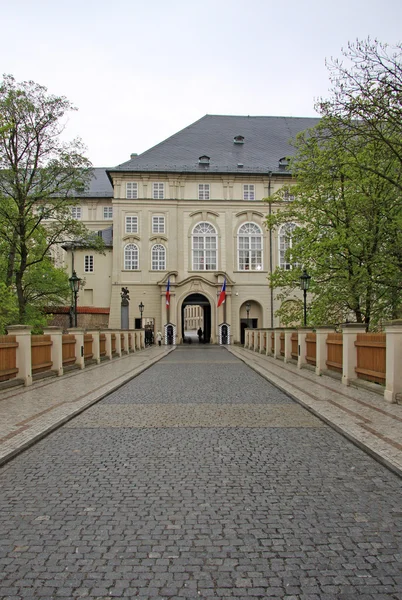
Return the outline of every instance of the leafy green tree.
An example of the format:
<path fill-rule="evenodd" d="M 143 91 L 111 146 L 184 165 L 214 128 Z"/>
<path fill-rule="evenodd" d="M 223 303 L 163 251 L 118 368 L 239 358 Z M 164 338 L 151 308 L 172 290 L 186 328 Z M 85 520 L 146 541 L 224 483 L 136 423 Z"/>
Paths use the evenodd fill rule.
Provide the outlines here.
<path fill-rule="evenodd" d="M 27 323 L 28 307 L 51 303 L 61 289 L 58 273 L 53 268 L 49 259 L 53 248 L 66 240 L 79 240 L 95 248 L 102 248 L 101 238 L 94 238 L 81 222 L 72 219 L 71 209 L 86 186 L 91 175 L 91 164 L 84 155 L 84 147 L 79 139 L 68 143 L 62 141 L 63 119 L 68 112 L 75 109 L 65 97 L 49 95 L 46 88 L 31 81 L 19 83 L 10 75 L 6 75 L 0 85 L 0 240 L 3 247 L 7 246 L 4 280 L 6 286 L 15 289 L 18 303 L 18 322 Z M 46 266 L 47 277 L 41 279 L 41 273 Z M 31 304 L 33 297 L 36 303 Z"/>
<path fill-rule="evenodd" d="M 330 99 L 321 99 L 316 105 L 317 111 L 324 117 L 329 117 L 327 124 L 330 133 L 336 135 L 340 126 L 349 134 L 345 139 L 345 147 L 349 153 L 348 138 L 358 139 L 361 145 L 374 142 L 382 147 L 383 156 L 386 160 L 377 164 L 368 161 L 365 156 L 359 154 L 353 155 L 349 158 L 359 162 L 360 167 L 384 179 L 402 191 L 402 42 L 393 46 L 368 39 L 348 44 L 347 48 L 342 50 L 343 59 L 333 59 L 327 62 L 332 87 Z"/>
<path fill-rule="evenodd" d="M 384 155 L 382 144 L 375 139 L 363 146 L 358 138 L 353 138 L 340 126 L 337 130 L 330 118 L 324 118 L 316 128 L 299 135 L 295 143 L 296 154 L 289 165 L 298 182 L 291 188 L 294 201 L 287 203 L 285 187 L 270 200 L 279 204 L 267 220 L 268 226 L 278 228 L 284 223 L 294 222 L 299 226 L 293 231 L 291 246 L 287 254 L 287 261 L 295 267 L 288 270 L 277 268 L 269 283 L 279 290 L 279 299 L 283 302 L 279 313 L 283 323 L 294 322 L 294 305 L 284 301 L 296 297 L 302 265 L 312 276 L 309 313 L 309 323 L 316 325 L 341 322 L 348 319 L 372 325 L 384 319 L 395 318 L 400 314 L 402 283 L 401 271 L 402 239 L 400 227 L 401 214 L 399 189 L 386 179 L 365 168 L 367 164 L 377 165 L 385 171 L 395 167 L 396 157 Z"/>

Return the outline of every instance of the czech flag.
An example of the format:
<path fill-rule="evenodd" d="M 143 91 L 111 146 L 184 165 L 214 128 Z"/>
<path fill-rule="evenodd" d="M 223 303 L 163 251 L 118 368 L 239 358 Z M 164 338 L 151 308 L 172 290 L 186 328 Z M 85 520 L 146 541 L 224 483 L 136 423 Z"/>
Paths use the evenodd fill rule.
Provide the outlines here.
<path fill-rule="evenodd" d="M 226 277 L 225 277 L 221 290 L 220 295 L 218 301 L 217 307 L 219 307 L 225 302 L 226 296 Z"/>
<path fill-rule="evenodd" d="M 170 306 L 170 278 L 169 278 L 167 283 L 166 292 L 166 306 Z"/>

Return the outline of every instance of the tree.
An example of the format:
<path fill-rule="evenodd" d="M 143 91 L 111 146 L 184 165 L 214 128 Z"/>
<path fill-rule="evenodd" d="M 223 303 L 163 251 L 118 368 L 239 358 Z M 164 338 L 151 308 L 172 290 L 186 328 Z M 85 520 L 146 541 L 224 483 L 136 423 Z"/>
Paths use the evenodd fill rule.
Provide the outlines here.
<path fill-rule="evenodd" d="M 332 87 L 330 99 L 321 99 L 316 105 L 316 109 L 323 117 L 331 117 L 327 124 L 330 132 L 336 133 L 340 125 L 349 133 L 349 137 L 360 139 L 360 145 L 373 142 L 380 144 L 384 157 L 395 159 L 390 170 L 387 160 L 385 166 L 365 162 L 365 157 L 359 156 L 360 166 L 366 170 L 384 179 L 402 191 L 402 43 L 392 46 L 368 39 L 348 44 L 347 48 L 342 50 L 343 59 L 333 59 L 327 62 Z M 357 160 L 358 156 L 354 155 L 352 159 Z"/>
<path fill-rule="evenodd" d="M 58 277 L 49 259 L 53 248 L 66 240 L 79 240 L 97 248 L 102 246 L 100 238 L 96 238 L 78 221 L 72 218 L 71 207 L 76 204 L 91 175 L 91 164 L 84 154 L 84 148 L 79 138 L 69 143 L 62 141 L 63 119 L 68 112 L 75 109 L 65 97 L 49 95 L 46 88 L 31 81 L 17 83 L 11 75 L 6 75 L 0 85 L 0 238 L 2 245 L 7 247 L 7 260 L 3 280 L 8 288 L 12 285 L 16 289 L 20 324 L 27 322 L 27 308 L 34 297 L 36 302 L 46 304 L 54 299 L 54 277 Z M 37 279 L 35 275 L 46 267 L 48 276 Z"/>
<path fill-rule="evenodd" d="M 285 223 L 292 222 L 298 224 L 292 235 L 292 244 L 287 253 L 287 262 L 294 266 L 286 271 L 278 267 L 271 278 L 271 285 L 280 289 L 279 296 L 283 303 L 279 313 L 284 324 L 295 320 L 295 304 L 283 302 L 294 297 L 294 293 L 300 282 L 301 266 L 306 267 L 311 277 L 311 304 L 309 308 L 309 322 L 316 325 L 341 322 L 351 318 L 366 325 L 399 316 L 401 308 L 402 274 L 402 246 L 400 193 L 393 184 L 365 166 L 372 165 L 387 171 L 395 167 L 396 158 L 384 153 L 381 141 L 373 140 L 363 146 L 358 137 L 350 137 L 349 132 L 326 116 L 316 128 L 299 135 L 295 143 L 296 154 L 289 164 L 297 182 L 292 188 L 293 202 L 285 202 L 287 189 L 283 189 L 270 199 L 281 203 L 281 209 L 277 210 L 267 219 L 268 227 L 278 227 Z"/>

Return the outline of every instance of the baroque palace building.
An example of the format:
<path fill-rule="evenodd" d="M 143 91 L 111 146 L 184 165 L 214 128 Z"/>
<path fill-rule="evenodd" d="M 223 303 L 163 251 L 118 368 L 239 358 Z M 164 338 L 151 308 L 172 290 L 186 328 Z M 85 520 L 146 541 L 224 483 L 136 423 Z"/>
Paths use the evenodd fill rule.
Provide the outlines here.
<path fill-rule="evenodd" d="M 279 265 L 289 269 L 284 256 L 293 224 L 287 224 L 278 231 L 269 232 L 264 225 L 267 212 L 280 210 L 280 204 L 266 201 L 282 186 L 292 184 L 292 177 L 287 167 L 287 159 L 294 151 L 289 141 L 299 132 L 318 124 L 318 118 L 229 116 L 207 115 L 139 156 L 132 154 L 130 159 L 114 168 L 94 170 L 90 188 L 73 211 L 75 218 L 83 220 L 89 229 L 100 232 L 106 242 L 105 254 L 99 254 L 77 247 L 67 251 L 67 267 L 85 280 L 78 299 L 80 312 L 108 314 L 108 327 L 121 328 L 121 287 L 129 289 L 129 327 L 148 325 L 155 330 L 165 331 L 168 323 L 174 326 L 177 343 L 183 341 L 186 329 L 200 323 L 207 341 L 218 343 L 221 323 L 230 327 L 230 343 L 243 341 L 245 327 L 277 327 L 275 292 L 269 288 L 267 277 Z M 226 279 L 226 302 L 218 308 L 217 300 Z M 170 288 L 170 305 L 165 304 L 168 281 Z M 144 306 L 141 322 L 139 304 Z"/>

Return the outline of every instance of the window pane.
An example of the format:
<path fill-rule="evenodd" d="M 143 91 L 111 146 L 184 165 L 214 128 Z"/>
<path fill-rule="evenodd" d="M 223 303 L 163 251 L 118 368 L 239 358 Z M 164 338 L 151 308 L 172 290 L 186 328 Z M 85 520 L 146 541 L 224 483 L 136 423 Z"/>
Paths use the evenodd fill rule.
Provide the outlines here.
<path fill-rule="evenodd" d="M 138 197 L 138 184 L 135 182 L 127 182 L 126 185 L 126 195 L 127 199 L 137 199 Z"/>

